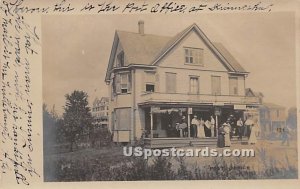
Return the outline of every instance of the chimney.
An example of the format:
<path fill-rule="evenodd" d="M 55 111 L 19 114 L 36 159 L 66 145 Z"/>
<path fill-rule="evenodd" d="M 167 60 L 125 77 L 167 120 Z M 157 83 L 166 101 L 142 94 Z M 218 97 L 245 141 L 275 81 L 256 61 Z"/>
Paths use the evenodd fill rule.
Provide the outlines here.
<path fill-rule="evenodd" d="M 138 26 L 139 34 L 144 35 L 144 21 L 140 20 L 138 23 Z"/>

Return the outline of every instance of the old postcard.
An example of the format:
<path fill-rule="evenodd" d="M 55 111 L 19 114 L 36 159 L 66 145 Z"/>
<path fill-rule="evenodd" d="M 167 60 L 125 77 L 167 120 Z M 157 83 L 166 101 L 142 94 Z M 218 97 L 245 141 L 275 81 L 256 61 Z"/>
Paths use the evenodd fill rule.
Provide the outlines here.
<path fill-rule="evenodd" d="M 204 1 L 104 1 L 94 0 L 78 1 L 60 0 L 56 1 L 8 0 L 0 2 L 1 18 L 1 151 L 0 157 L 1 177 L 0 188 L 45 188 L 60 187 L 67 188 L 98 187 L 113 188 L 164 187 L 250 188 L 254 186 L 264 188 L 294 188 L 299 182 L 298 144 L 299 124 L 299 36 L 299 1 Z"/>

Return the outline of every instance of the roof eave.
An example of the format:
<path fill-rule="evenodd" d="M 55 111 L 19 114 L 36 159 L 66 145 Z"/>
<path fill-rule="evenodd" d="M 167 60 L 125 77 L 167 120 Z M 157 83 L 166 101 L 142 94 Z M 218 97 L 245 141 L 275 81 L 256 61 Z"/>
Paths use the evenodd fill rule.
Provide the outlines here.
<path fill-rule="evenodd" d="M 251 72 L 246 72 L 234 71 L 230 71 L 227 73 L 232 74 L 245 75 L 251 74 L 249 73 Z"/>
<path fill-rule="evenodd" d="M 105 78 L 105 82 L 109 82 L 110 80 L 110 76 L 111 72 L 110 72 L 113 67 L 113 63 L 114 55 L 116 51 L 118 42 L 119 41 L 117 31 L 115 31 L 114 39 L 113 42 L 111 50 L 110 57 L 108 63 L 106 74 Z"/>

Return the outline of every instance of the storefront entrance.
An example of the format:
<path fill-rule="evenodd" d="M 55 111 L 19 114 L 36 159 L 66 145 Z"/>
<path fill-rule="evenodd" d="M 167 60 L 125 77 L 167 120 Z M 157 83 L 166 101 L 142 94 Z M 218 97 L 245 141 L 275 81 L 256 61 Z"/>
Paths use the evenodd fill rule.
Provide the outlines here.
<path fill-rule="evenodd" d="M 192 107 L 190 113 L 188 107 L 165 107 L 163 106 L 159 107 L 152 107 L 152 109 L 149 107 L 144 108 L 145 114 L 145 128 L 146 132 L 145 137 L 150 139 L 151 135 L 151 121 L 152 123 L 152 138 L 184 138 L 193 137 L 193 134 L 191 134 L 191 122 L 195 115 L 199 121 L 202 120 L 204 124 L 207 121 L 211 121 L 211 115 L 215 122 L 213 130 L 208 128 L 204 126 L 205 137 L 217 137 L 217 127 L 226 122 L 230 119 L 232 128 L 232 134 L 237 136 L 236 127 L 236 123 L 239 118 L 243 118 L 241 119 L 244 120 L 244 110 L 235 110 L 233 106 L 229 106 L 217 107 L 220 111 L 217 115 L 216 111 L 216 107 L 212 106 L 204 106 Z"/>

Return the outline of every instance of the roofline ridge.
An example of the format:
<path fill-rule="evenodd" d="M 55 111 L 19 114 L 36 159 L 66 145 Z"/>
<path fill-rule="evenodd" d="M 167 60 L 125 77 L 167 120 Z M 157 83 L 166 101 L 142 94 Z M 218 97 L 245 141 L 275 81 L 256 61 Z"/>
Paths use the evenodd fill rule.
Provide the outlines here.
<path fill-rule="evenodd" d="M 168 36 L 156 34 L 149 34 L 147 33 L 143 34 L 143 35 L 137 32 L 129 31 L 120 30 L 116 30 L 116 34 L 118 32 L 124 32 L 128 33 L 135 34 L 143 36 L 148 36 L 146 35 L 150 36 L 149 35 L 153 36 L 164 37 L 172 38 L 172 36 Z"/>

